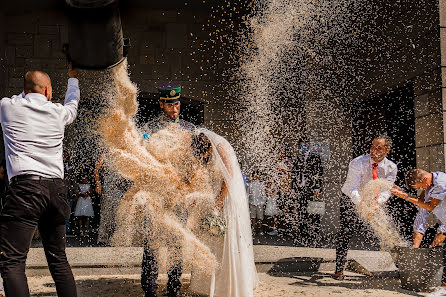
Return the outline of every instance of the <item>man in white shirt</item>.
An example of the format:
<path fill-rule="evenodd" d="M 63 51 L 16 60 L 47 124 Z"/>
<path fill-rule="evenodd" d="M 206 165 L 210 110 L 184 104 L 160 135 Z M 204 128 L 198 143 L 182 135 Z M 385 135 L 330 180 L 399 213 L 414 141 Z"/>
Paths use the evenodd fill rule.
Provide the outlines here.
<path fill-rule="evenodd" d="M 0 271 L 4 279 L 6 296 L 30 296 L 25 273 L 25 262 L 36 226 L 39 229 L 49 268 L 55 283 L 58 296 L 70 297 L 77 296 L 76 288 L 72 272 L 65 253 L 65 221 L 69 218 L 70 208 L 66 198 L 66 188 L 63 181 L 64 173 L 62 154 L 62 144 L 65 126 L 73 122 L 76 116 L 80 94 L 77 77 L 77 69 L 68 69 L 69 80 L 64 105 L 51 102 L 52 96 L 51 81 L 47 73 L 40 71 L 29 71 L 24 76 L 24 92 L 20 95 L 9 98 L 5 97 L 0 102 L 0 120 L 4 138 L 8 175 L 10 185 L 0 212 Z"/>
<path fill-rule="evenodd" d="M 343 194 L 340 200 L 340 224 L 339 231 L 337 235 L 336 252 L 336 270 L 334 276 L 335 279 L 342 279 L 344 267 L 346 262 L 349 244 L 354 233 L 358 231 L 360 225 L 360 221 L 356 207 L 361 201 L 360 190 L 371 180 L 379 178 L 385 179 L 394 184 L 397 174 L 397 165 L 386 158 L 391 148 L 392 140 L 386 135 L 379 135 L 373 139 L 370 149 L 370 154 L 359 156 L 350 162 L 347 177 L 342 189 Z M 392 194 L 388 190 L 377 194 L 376 201 L 376 207 L 386 202 Z"/>

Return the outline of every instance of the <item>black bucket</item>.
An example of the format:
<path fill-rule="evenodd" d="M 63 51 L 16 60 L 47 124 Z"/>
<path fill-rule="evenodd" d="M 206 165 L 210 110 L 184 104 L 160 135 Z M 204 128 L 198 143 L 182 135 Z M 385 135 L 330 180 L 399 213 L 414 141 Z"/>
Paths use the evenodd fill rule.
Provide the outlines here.
<path fill-rule="evenodd" d="M 122 62 L 126 57 L 129 44 L 128 40 L 123 39 L 120 15 L 116 1 L 106 0 L 92 0 L 88 1 L 74 0 L 66 0 L 68 5 L 67 12 L 69 20 L 68 44 L 64 45 L 64 51 L 68 59 L 73 65 L 73 67 L 84 69 L 94 69 L 98 70 L 110 68 L 115 66 Z"/>
<path fill-rule="evenodd" d="M 397 261 L 401 282 L 402 288 L 413 291 L 423 291 L 428 289 L 431 287 L 440 287 L 443 269 L 443 252 L 441 247 L 431 248 L 410 248 L 400 247 L 395 249 L 397 256 Z"/>

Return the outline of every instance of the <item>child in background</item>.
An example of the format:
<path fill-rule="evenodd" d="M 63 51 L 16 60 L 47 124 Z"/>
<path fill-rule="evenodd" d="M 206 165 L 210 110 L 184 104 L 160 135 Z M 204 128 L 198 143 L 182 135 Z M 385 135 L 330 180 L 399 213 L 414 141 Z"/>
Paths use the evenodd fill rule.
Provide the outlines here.
<path fill-rule="evenodd" d="M 250 215 L 252 224 L 253 232 L 253 236 L 256 231 L 256 226 L 259 231 L 259 235 L 264 235 L 262 228 L 262 223 L 264 216 L 264 210 L 266 199 L 265 186 L 260 180 L 259 172 L 255 170 L 252 174 L 252 179 L 250 183 L 248 183 L 248 191 Z"/>
<path fill-rule="evenodd" d="M 267 234 L 271 236 L 275 236 L 278 235 L 277 224 L 277 217 L 280 213 L 280 211 L 277 205 L 278 193 L 278 187 L 276 183 L 275 183 L 271 180 L 270 179 L 267 183 L 266 192 L 266 198 L 267 196 L 265 211 L 265 215 L 272 218 L 273 223 L 273 227 L 271 231 L 267 233 Z"/>
<path fill-rule="evenodd" d="M 81 236 L 86 232 L 88 233 L 89 229 L 89 223 L 90 217 L 94 217 L 94 213 L 93 208 L 91 197 L 92 193 L 91 185 L 88 181 L 87 177 L 83 176 L 81 179 L 81 183 L 78 184 L 78 191 L 76 195 L 76 201 L 77 201 L 74 215 L 78 220 L 78 224 Z"/>

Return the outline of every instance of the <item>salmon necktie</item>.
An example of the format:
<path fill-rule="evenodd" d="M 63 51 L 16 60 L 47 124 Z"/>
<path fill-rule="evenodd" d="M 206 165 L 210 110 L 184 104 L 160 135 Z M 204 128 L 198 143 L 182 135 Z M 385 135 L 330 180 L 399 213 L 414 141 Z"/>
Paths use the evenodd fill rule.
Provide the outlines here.
<path fill-rule="evenodd" d="M 372 166 L 373 170 L 372 171 L 372 176 L 373 180 L 376 180 L 378 178 L 377 171 L 378 164 L 377 163 L 373 163 Z"/>

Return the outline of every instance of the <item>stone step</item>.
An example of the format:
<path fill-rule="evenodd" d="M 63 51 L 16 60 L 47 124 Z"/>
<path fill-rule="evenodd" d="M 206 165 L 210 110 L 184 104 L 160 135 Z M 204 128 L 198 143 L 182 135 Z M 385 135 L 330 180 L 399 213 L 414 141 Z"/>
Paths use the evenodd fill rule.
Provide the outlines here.
<path fill-rule="evenodd" d="M 255 261 L 258 272 L 270 273 L 305 272 L 333 272 L 335 268 L 335 251 L 331 249 L 260 245 L 262 246 L 254 246 Z M 102 275 L 125 274 L 140 274 L 143 249 L 138 247 L 81 247 L 79 248 L 67 248 L 67 256 L 75 275 Z M 397 270 L 390 256 L 387 252 L 350 250 L 348 260 L 347 269 L 363 274 L 370 275 Z M 31 248 L 27 260 L 27 276 L 45 276 L 49 274 L 43 248 Z M 165 273 L 165 269 L 161 268 L 159 273 Z"/>

